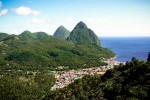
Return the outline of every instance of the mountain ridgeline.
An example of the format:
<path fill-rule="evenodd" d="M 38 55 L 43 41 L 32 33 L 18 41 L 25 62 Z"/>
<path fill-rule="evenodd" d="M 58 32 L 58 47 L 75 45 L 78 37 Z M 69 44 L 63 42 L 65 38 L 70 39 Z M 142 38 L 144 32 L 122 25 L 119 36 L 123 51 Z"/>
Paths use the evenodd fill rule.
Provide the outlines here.
<path fill-rule="evenodd" d="M 19 36 L 19 39 L 24 40 L 37 39 L 44 39 L 49 37 L 50 36 L 46 33 L 44 32 L 40 32 L 30 33 L 32 32 L 25 30 L 27 31 L 22 32 Z"/>
<path fill-rule="evenodd" d="M 90 43 L 98 45 L 100 45 L 100 42 L 98 38 L 94 32 L 90 29 L 89 29 L 85 23 L 81 21 L 75 26 L 75 27 L 72 31 L 70 35 L 67 39 L 69 41 L 71 41 L 75 43 L 85 43 L 83 44 L 87 43 Z"/>
<path fill-rule="evenodd" d="M 65 27 L 61 26 L 57 29 L 53 37 L 44 32 L 40 32 L 30 33 L 32 32 L 26 30 L 19 35 L 11 35 L 4 33 L 0 33 L 1 38 L 0 39 L 0 65 L 4 66 L 10 64 L 8 65 L 28 68 L 37 68 L 35 67 L 42 68 L 55 68 L 59 66 L 64 66 L 67 68 L 82 68 L 94 66 L 106 65 L 106 63 L 102 61 L 105 59 L 108 59 L 115 56 L 115 54 L 110 50 L 106 48 L 101 47 L 98 38 L 94 33 L 92 30 L 88 29 L 86 25 L 82 22 L 79 22 L 68 37 L 69 33 L 69 32 Z M 67 40 L 65 40 L 67 36 L 68 36 Z"/>
<path fill-rule="evenodd" d="M 55 32 L 53 36 L 59 39 L 66 40 L 69 35 L 70 35 L 70 31 L 69 31 L 63 26 L 62 26 L 58 27 L 58 28 Z"/>
<path fill-rule="evenodd" d="M 131 62 L 126 62 L 126 64 L 121 64 L 111 69 L 107 70 L 104 75 L 88 75 L 83 77 L 76 80 L 67 87 L 53 91 L 50 90 L 52 86 L 56 83 L 55 75 L 53 75 L 54 70 L 64 70 L 84 68 L 97 66 L 106 65 L 105 60 L 115 56 L 115 55 L 110 49 L 104 48 L 100 46 L 100 42 L 97 37 L 92 30 L 88 29 L 86 25 L 82 22 L 79 22 L 68 37 L 67 40 L 55 36 L 51 36 L 44 32 L 37 32 L 33 33 L 29 31 L 25 31 L 18 35 L 10 35 L 6 33 L 0 33 L 0 92 L 1 90 L 0 97 L 1 100 L 149 100 L 150 96 L 150 52 L 148 56 L 147 62 L 143 61 L 133 58 Z M 66 33 L 61 34 L 62 27 L 59 32 L 62 36 Z M 59 69 L 60 65 L 63 69 Z"/>
<path fill-rule="evenodd" d="M 35 32 L 33 33 L 27 30 L 18 35 L 4 33 L 0 33 L 0 89 L 0 99 L 3 100 L 15 99 L 16 100 L 41 100 L 51 92 L 51 88 L 55 83 L 56 79 L 52 72 L 63 70 L 76 69 L 101 66 L 108 64 L 104 61 L 115 56 L 115 54 L 110 50 L 106 48 L 100 47 L 99 43 L 93 42 L 93 36 L 92 32 L 88 29 L 85 24 L 80 26 L 80 23 L 78 27 L 78 24 L 75 29 L 76 32 L 72 31 L 74 34 L 78 34 L 79 37 L 74 36 L 78 41 L 66 40 L 66 37 L 74 37 L 71 35 L 67 36 L 70 32 L 66 36 L 66 32 L 68 32 L 63 26 L 59 27 L 55 34 L 58 32 L 58 37 L 56 36 L 51 36 L 44 32 Z M 87 39 L 87 41 L 84 40 Z"/>
<path fill-rule="evenodd" d="M 59 66 L 65 66 L 65 68 L 70 69 L 78 68 L 95 67 L 108 64 L 104 62 L 104 59 L 108 59 L 115 56 L 115 54 L 110 50 L 106 48 L 104 48 L 99 45 L 95 45 L 96 42 L 90 42 L 89 40 L 80 42 L 81 41 L 75 42 L 71 40 L 67 41 L 68 40 L 59 39 L 54 36 L 49 35 L 44 32 L 37 32 L 33 33 L 29 31 L 25 31 L 18 35 L 13 35 L 15 34 L 10 35 L 5 33 L 0 33 L 1 36 L 0 41 L 0 65 L 3 66 L 10 65 L 4 68 L 10 67 L 12 68 L 17 66 L 24 69 L 25 68 L 29 68 L 35 69 L 39 68 L 40 69 L 47 68 L 54 69 L 58 67 Z M 89 36 L 85 36 L 91 33 L 78 33 L 77 29 L 82 30 L 82 29 L 79 28 L 83 28 L 84 31 L 84 29 L 88 27 L 86 25 L 82 23 L 80 27 L 80 22 L 75 28 L 80 38 L 82 39 L 87 39 L 86 38 L 91 39 Z M 71 34 L 70 38 L 73 37 Z M 72 32 L 74 33 L 75 35 L 74 30 Z M 87 28 L 85 32 L 88 30 Z M 75 38 L 77 38 L 76 35 Z M 86 35 L 82 35 L 83 34 L 84 34 Z M 98 37 L 93 37 L 96 38 Z"/>
<path fill-rule="evenodd" d="M 6 38 L 8 36 L 10 36 L 6 33 L 0 33 L 0 40 Z"/>

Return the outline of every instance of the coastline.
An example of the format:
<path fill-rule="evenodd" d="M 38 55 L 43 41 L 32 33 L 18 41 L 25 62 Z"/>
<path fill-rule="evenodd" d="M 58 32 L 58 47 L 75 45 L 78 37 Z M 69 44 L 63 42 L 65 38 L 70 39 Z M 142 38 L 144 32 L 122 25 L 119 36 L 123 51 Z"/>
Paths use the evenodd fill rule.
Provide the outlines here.
<path fill-rule="evenodd" d="M 105 61 L 103 62 L 105 62 L 109 65 L 105 66 L 103 66 L 95 67 L 87 68 L 76 70 L 73 69 L 68 71 L 54 71 L 56 80 L 56 84 L 51 88 L 51 90 L 55 90 L 59 88 L 62 88 L 67 86 L 71 83 L 75 81 L 77 79 L 81 78 L 86 75 L 91 75 L 98 74 L 102 75 L 106 73 L 105 72 L 109 69 L 113 68 L 115 65 L 119 65 L 121 63 L 125 64 L 123 63 L 125 62 L 120 62 L 116 61 L 117 56 L 114 57 L 109 59 L 108 59 Z"/>
<path fill-rule="evenodd" d="M 109 66 L 113 66 L 118 65 L 122 63 L 123 64 L 127 63 L 125 62 L 116 61 L 117 57 L 116 55 L 115 57 L 113 57 L 105 61 L 108 65 Z"/>
<path fill-rule="evenodd" d="M 106 48 L 108 48 L 115 52 L 117 56 L 117 59 L 116 60 L 120 62 L 124 62 L 128 61 L 130 62 L 132 58 L 133 57 L 134 57 L 140 60 L 145 61 L 147 60 L 147 56 L 150 49 L 150 37 L 138 37 L 135 36 L 131 37 L 102 37 L 100 38 L 102 46 Z"/>

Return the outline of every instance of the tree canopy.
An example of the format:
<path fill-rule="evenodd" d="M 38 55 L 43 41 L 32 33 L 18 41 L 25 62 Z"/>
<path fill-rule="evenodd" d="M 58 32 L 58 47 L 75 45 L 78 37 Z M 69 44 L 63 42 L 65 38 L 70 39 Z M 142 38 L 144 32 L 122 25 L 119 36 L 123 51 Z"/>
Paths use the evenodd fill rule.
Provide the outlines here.
<path fill-rule="evenodd" d="M 45 97 L 45 100 L 90 100 L 101 100 L 105 99 L 110 100 L 146 100 L 150 98 L 150 63 L 144 62 L 145 61 L 140 61 L 135 58 L 133 58 L 131 62 L 126 62 L 126 64 L 125 65 L 121 64 L 120 65 L 113 68 L 114 69 L 107 70 L 105 74 L 102 76 L 97 75 L 91 76 L 90 75 L 86 76 L 81 79 L 76 80 L 75 82 L 71 84 L 67 87 L 62 89 L 57 89 L 56 91 L 52 91 L 49 95 Z"/>
<path fill-rule="evenodd" d="M 102 61 L 102 58 L 108 59 L 115 56 L 115 54 L 110 50 L 94 44 L 74 43 L 67 41 L 58 39 L 52 36 L 47 35 L 46 33 L 40 32 L 32 33 L 28 31 L 25 31 L 19 35 L 10 35 L 3 39 L 1 44 L 0 46 L 1 51 L 0 55 L 2 63 L 1 65 L 2 65 L 6 64 L 3 62 L 7 62 L 9 65 L 13 66 L 17 66 L 22 67 L 20 66 L 32 67 L 36 66 L 37 67 L 44 67 L 55 68 L 59 66 L 64 66 L 70 68 L 79 68 L 95 66 L 105 65 L 107 64 Z M 86 66 L 83 65 L 87 64 L 86 65 Z"/>

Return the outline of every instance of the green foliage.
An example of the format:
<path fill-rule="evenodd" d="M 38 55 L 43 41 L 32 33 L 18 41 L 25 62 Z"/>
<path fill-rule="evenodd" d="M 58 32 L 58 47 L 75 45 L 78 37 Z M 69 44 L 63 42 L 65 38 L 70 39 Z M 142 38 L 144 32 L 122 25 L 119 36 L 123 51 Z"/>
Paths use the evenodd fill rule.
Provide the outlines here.
<path fill-rule="evenodd" d="M 48 66 L 49 63 L 47 62 L 51 61 L 47 58 L 41 55 L 37 55 L 37 54 L 31 51 L 23 51 L 21 52 L 14 52 L 8 56 L 7 56 L 6 60 L 11 61 L 13 61 L 20 65 L 27 65 L 34 66 L 38 66 L 39 63 L 39 65 Z"/>
<path fill-rule="evenodd" d="M 28 40 L 34 38 L 33 34 L 29 31 L 25 31 L 23 32 L 19 35 L 19 39 L 24 40 Z"/>
<path fill-rule="evenodd" d="M 47 33 L 43 32 L 37 32 L 33 33 L 33 34 L 36 39 L 44 39 L 49 38 L 49 35 Z"/>
<path fill-rule="evenodd" d="M 101 88 L 99 87 L 100 83 L 99 85 L 100 81 L 101 83 L 100 76 L 97 75 L 93 76 L 87 75 L 89 76 L 86 76 L 81 79 L 75 80 L 75 82 L 71 84 L 67 87 L 63 89 L 61 89 L 51 92 L 49 96 L 45 97 L 45 100 L 49 99 L 50 100 L 102 100 L 103 94 Z M 96 91 L 98 92 L 95 92 Z"/>
<path fill-rule="evenodd" d="M 81 79 L 76 80 L 75 82 L 71 84 L 67 87 L 63 89 L 59 89 L 50 93 L 45 99 L 52 100 L 73 100 L 71 99 L 80 100 L 100 100 L 104 99 L 111 100 L 148 100 L 150 97 L 150 63 L 148 62 L 140 61 L 133 57 L 131 62 L 128 62 L 124 65 L 120 64 L 120 65 L 115 67 L 115 68 L 109 70 L 101 77 L 97 75 L 93 76 L 86 76 Z"/>
<path fill-rule="evenodd" d="M 64 26 L 60 26 L 55 32 L 53 36 L 59 39 L 66 40 L 67 38 L 70 34 L 70 33 Z"/>
<path fill-rule="evenodd" d="M 8 36 L 10 36 L 6 33 L 0 33 L 0 41 Z"/>
<path fill-rule="evenodd" d="M 149 64 L 138 60 L 134 58 L 133 57 L 132 62 L 128 63 L 127 61 L 126 65 L 122 66 L 121 65 L 117 68 L 112 71 L 108 70 L 104 76 L 102 78 L 104 81 L 102 85 L 105 87 L 102 87 L 105 93 L 104 97 L 108 99 L 115 99 L 119 97 L 120 96 L 124 99 L 133 98 L 133 97 L 137 99 L 143 100 L 148 99 L 150 95 L 148 95 L 148 94 L 150 90 L 150 80 L 149 81 L 148 77 L 150 78 L 149 73 L 150 75 L 150 66 Z M 106 86 L 105 84 L 109 81 L 110 81 L 112 85 L 107 87 L 104 86 Z M 109 89 L 110 88 L 112 89 Z"/>
<path fill-rule="evenodd" d="M 51 68 L 55 68 L 59 66 L 65 66 L 69 68 L 79 68 L 95 66 L 106 65 L 101 59 L 101 58 L 105 58 L 107 59 L 111 57 L 114 57 L 115 55 L 111 50 L 104 48 L 103 48 L 98 45 L 92 44 L 88 44 L 80 43 L 74 44 L 74 43 L 58 39 L 41 32 L 33 33 L 28 32 L 30 31 L 26 31 L 21 34 L 17 36 L 18 35 L 8 36 L 7 38 L 3 39 L 3 43 L 0 45 L 2 50 L 2 53 L 5 53 L 1 59 L 2 62 L 6 61 L 7 62 L 13 66 L 20 66 L 18 67 L 25 66 L 29 66 L 33 68 L 34 66 L 41 67 L 41 66 L 46 68 L 47 67 Z"/>
<path fill-rule="evenodd" d="M 0 66 L 7 65 L 8 62 L 2 58 L 0 58 Z"/>
<path fill-rule="evenodd" d="M 1 77 L 0 75 L 0 91 L 1 91 L 0 95 L 0 99 L 3 100 L 38 100 L 36 99 L 40 100 L 43 99 L 43 98 L 46 94 L 47 96 L 50 91 L 51 86 L 55 83 L 55 79 L 53 75 L 48 75 L 45 73 L 36 73 L 36 75 L 31 75 L 33 74 L 29 75 L 29 74 L 25 76 L 19 75 L 19 76 L 11 74 L 12 75 L 5 75 Z"/>
<path fill-rule="evenodd" d="M 70 36 L 66 39 L 75 43 L 85 43 L 83 44 L 88 43 L 92 43 L 98 45 L 100 45 L 100 42 L 98 38 L 94 32 L 86 26 L 86 24 L 81 21 L 81 22 L 78 23 L 72 31 L 70 35 Z"/>
<path fill-rule="evenodd" d="M 26 31 L 19 35 L 9 35 L 2 39 L 2 41 L 0 45 L 0 91 L 1 91 L 0 95 L 0 99 L 3 100 L 9 100 L 13 99 L 18 100 L 40 100 L 42 99 L 50 93 L 51 86 L 55 84 L 55 79 L 50 70 L 54 70 L 59 66 L 65 66 L 66 70 L 71 69 L 76 69 L 95 66 L 106 65 L 101 59 L 104 58 L 108 59 L 115 56 L 115 54 L 110 50 L 102 47 L 98 45 L 92 44 L 78 43 L 74 43 L 67 41 L 58 39 L 54 37 L 50 36 L 45 33 L 41 32 L 33 33 Z M 84 96 L 87 95 L 84 91 L 85 87 L 81 87 L 81 89 L 79 89 L 83 94 L 84 95 L 80 96 L 80 93 L 76 94 L 80 97 L 78 99 L 86 99 L 88 98 L 93 99 L 93 92 L 89 92 L 90 96 L 88 97 Z M 77 83 L 84 85 L 83 84 L 89 85 L 87 84 L 93 84 L 90 82 L 86 83 L 86 82 L 81 80 Z M 104 94 L 97 92 L 97 96 L 99 97 Z M 69 99 L 75 99 L 76 95 L 71 95 L 73 96 Z M 72 94 L 76 93 L 78 91 L 73 91 Z M 90 91 L 92 87 L 86 90 Z M 62 95 L 62 98 L 64 98 L 65 95 Z"/>
<path fill-rule="evenodd" d="M 9 35 L 1 40 L 3 41 L 1 42 L 5 42 L 9 43 L 14 42 L 19 40 L 18 36 L 16 35 Z"/>
<path fill-rule="evenodd" d="M 29 31 L 25 31 L 23 32 L 18 36 L 20 40 L 24 41 L 28 40 L 26 41 L 33 39 L 44 39 L 49 38 L 49 35 L 47 33 L 43 32 L 38 32 L 32 33 Z"/>

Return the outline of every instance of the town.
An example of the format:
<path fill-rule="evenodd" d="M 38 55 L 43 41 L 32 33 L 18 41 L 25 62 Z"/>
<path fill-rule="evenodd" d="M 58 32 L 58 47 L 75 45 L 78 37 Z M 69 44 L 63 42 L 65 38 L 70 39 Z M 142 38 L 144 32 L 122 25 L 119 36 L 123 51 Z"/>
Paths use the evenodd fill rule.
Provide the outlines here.
<path fill-rule="evenodd" d="M 52 90 L 56 90 L 58 88 L 62 88 L 67 86 L 71 83 L 75 81 L 77 79 L 81 78 L 86 75 L 102 74 L 103 74 L 109 69 L 113 68 L 115 64 L 116 65 L 118 65 L 122 62 L 119 62 L 115 61 L 115 58 L 112 58 L 104 62 L 107 62 L 108 65 L 106 66 L 94 67 L 82 69 L 77 70 L 61 71 L 55 72 L 56 82 L 56 84 L 50 89 Z"/>

